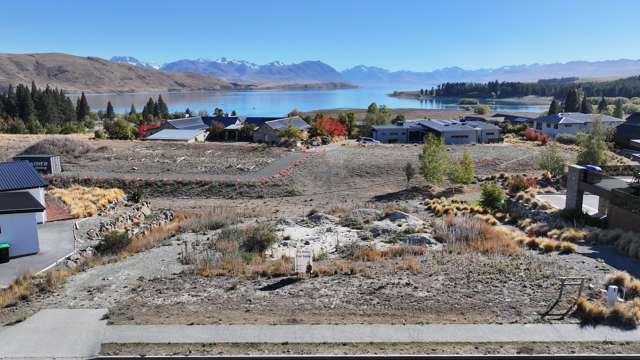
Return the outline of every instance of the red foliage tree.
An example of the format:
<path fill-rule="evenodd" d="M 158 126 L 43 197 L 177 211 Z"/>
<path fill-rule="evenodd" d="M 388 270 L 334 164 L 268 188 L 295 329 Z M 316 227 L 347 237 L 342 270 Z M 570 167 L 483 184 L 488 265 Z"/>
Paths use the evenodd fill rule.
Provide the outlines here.
<path fill-rule="evenodd" d="M 332 118 L 316 118 L 314 120 L 315 126 L 324 130 L 324 134 L 325 133 L 333 138 L 339 137 L 343 137 L 347 135 L 347 131 L 345 126 L 337 120 Z"/>
<path fill-rule="evenodd" d="M 138 126 L 138 139 L 142 139 L 144 138 L 147 131 L 161 127 L 160 126 L 160 125 L 152 123 L 150 124 L 142 124 Z"/>

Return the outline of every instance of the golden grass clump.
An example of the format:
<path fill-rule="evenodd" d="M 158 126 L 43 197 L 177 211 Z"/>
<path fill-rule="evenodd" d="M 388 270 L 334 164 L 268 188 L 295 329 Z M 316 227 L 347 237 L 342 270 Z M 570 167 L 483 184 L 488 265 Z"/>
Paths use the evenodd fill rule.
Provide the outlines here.
<path fill-rule="evenodd" d="M 30 273 L 24 273 L 14 280 L 9 287 L 3 290 L 0 290 L 0 308 L 2 308 L 16 305 L 21 301 L 26 300 L 30 298 L 34 291 L 34 286 L 32 281 L 33 275 Z"/>
<path fill-rule="evenodd" d="M 562 241 L 575 242 L 573 243 L 581 242 L 585 240 L 589 234 L 589 232 L 580 229 L 572 228 L 563 228 L 559 229 L 553 229 L 546 234 L 551 238 Z"/>
<path fill-rule="evenodd" d="M 401 258 L 409 256 L 420 256 L 426 254 L 426 248 L 422 246 L 392 246 L 386 249 L 380 250 L 372 246 L 369 246 L 356 249 L 348 256 L 350 260 L 369 262 L 380 261 L 391 258 Z"/>
<path fill-rule="evenodd" d="M 615 303 L 610 309 L 605 306 L 603 299 L 594 301 L 590 301 L 582 296 L 576 303 L 575 315 L 580 319 L 583 324 L 593 325 L 604 324 L 626 328 L 635 328 L 640 318 L 640 299 L 636 299 L 623 303 Z"/>
<path fill-rule="evenodd" d="M 622 289 L 626 289 L 632 279 L 631 275 L 627 272 L 623 271 L 617 271 L 607 276 L 605 283 L 608 287 L 610 285 L 614 285 Z"/>
<path fill-rule="evenodd" d="M 61 200 L 68 208 L 71 214 L 75 218 L 81 218 L 96 215 L 98 211 L 105 209 L 109 205 L 122 199 L 125 195 L 123 190 L 116 188 L 105 189 L 96 187 L 86 187 L 75 185 L 69 188 L 55 188 L 50 191 L 52 195 Z"/>
<path fill-rule="evenodd" d="M 487 214 L 488 210 L 480 206 L 464 202 L 456 199 L 437 198 L 424 201 L 428 210 L 432 212 L 437 216 L 454 215 L 466 215 Z"/>
<path fill-rule="evenodd" d="M 410 272 L 414 274 L 417 274 L 422 272 L 422 268 L 420 264 L 416 258 L 411 258 L 407 259 L 403 259 L 399 261 L 395 264 L 395 267 L 396 271 L 406 271 Z"/>

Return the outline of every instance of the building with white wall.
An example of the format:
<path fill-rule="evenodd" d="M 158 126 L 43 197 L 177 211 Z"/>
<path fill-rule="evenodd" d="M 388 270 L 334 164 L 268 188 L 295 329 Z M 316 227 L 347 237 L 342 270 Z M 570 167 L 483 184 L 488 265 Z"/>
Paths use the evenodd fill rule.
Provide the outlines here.
<path fill-rule="evenodd" d="M 45 211 L 45 207 L 28 192 L 19 192 L 8 192 L 0 193 L 0 243 L 4 243 L 9 244 L 9 256 L 14 257 L 34 254 L 39 252 L 39 241 L 37 229 L 37 217 Z"/>
<path fill-rule="evenodd" d="M 624 120 L 607 115 L 599 114 L 589 114 L 571 112 L 567 113 L 561 113 L 544 116 L 534 119 L 532 127 L 537 131 L 548 135 L 553 138 L 560 134 L 564 134 L 575 135 L 579 133 L 585 133 L 590 131 L 592 122 L 596 117 L 600 117 L 603 127 L 614 128 L 624 123 Z"/>
<path fill-rule="evenodd" d="M 46 210 L 45 190 L 49 183 L 41 177 L 29 162 L 23 161 L 10 162 L 0 163 L 0 193 L 11 192 L 27 192 L 41 204 Z M 37 223 L 45 223 L 47 220 L 46 211 L 44 211 L 37 214 Z"/>

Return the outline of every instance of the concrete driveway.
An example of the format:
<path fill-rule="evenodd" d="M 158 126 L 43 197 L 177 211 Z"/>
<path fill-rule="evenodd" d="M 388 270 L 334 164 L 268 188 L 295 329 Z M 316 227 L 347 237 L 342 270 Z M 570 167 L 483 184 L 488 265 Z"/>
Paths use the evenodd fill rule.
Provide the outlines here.
<path fill-rule="evenodd" d="M 5 288 L 9 286 L 17 276 L 25 272 L 37 272 L 42 270 L 53 264 L 61 258 L 71 253 L 74 249 L 73 227 L 75 220 L 66 220 L 38 225 L 38 232 L 40 247 L 40 252 L 34 255 L 20 257 L 11 259 L 9 263 L 4 264 L 0 264 L 0 288 Z"/>
<path fill-rule="evenodd" d="M 554 207 L 558 209 L 564 209 L 566 202 L 566 195 L 562 194 L 540 194 L 535 197 L 541 200 L 545 201 L 549 203 Z M 592 215 L 596 214 L 598 211 L 599 197 L 595 195 L 585 194 L 583 198 L 583 212 Z"/>

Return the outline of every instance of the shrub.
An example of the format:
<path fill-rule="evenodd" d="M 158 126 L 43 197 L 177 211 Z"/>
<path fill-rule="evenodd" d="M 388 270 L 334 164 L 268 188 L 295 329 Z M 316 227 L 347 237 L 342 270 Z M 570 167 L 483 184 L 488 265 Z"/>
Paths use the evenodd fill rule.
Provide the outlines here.
<path fill-rule="evenodd" d="M 617 271 L 607 276 L 607 278 L 605 283 L 608 287 L 610 285 L 614 285 L 621 289 L 625 289 L 627 288 L 631 281 L 631 277 L 627 272 L 621 271 Z"/>
<path fill-rule="evenodd" d="M 412 162 L 407 162 L 403 168 L 404 173 L 407 183 L 407 187 L 409 187 L 410 183 L 410 182 L 415 175 L 416 173 L 416 171 L 411 163 Z"/>
<path fill-rule="evenodd" d="M 103 254 L 116 254 L 124 249 L 131 244 L 132 240 L 126 231 L 112 231 L 105 234 L 103 238 L 97 245 L 95 248 L 98 253 Z"/>
<path fill-rule="evenodd" d="M 475 114 L 484 115 L 488 114 L 490 111 L 490 109 L 488 105 L 479 105 L 474 108 L 474 112 Z"/>
<path fill-rule="evenodd" d="M 425 180 L 429 184 L 438 184 L 442 182 L 446 173 L 446 170 L 449 165 L 448 158 L 447 149 L 442 138 L 438 137 L 431 133 L 430 133 L 425 137 L 425 141 L 420 154 L 419 159 L 421 166 L 421 172 Z"/>
<path fill-rule="evenodd" d="M 461 158 L 452 165 L 448 175 L 450 181 L 455 184 L 470 184 L 474 181 L 475 177 L 474 172 L 474 165 L 472 157 L 466 149 Z"/>
<path fill-rule="evenodd" d="M 252 253 L 256 253 L 263 254 L 271 245 L 277 241 L 277 237 L 273 227 L 269 224 L 257 224 L 259 225 L 249 226 L 244 229 L 245 236 L 241 244 L 242 250 Z"/>
<path fill-rule="evenodd" d="M 520 192 L 528 189 L 537 187 L 537 179 L 534 177 L 525 177 L 521 175 L 513 175 L 508 178 L 506 183 L 507 191 L 511 194 L 516 194 Z"/>
<path fill-rule="evenodd" d="M 63 156 L 68 154 L 69 157 L 78 158 L 88 154 L 103 150 L 105 148 L 96 148 L 86 141 L 82 141 L 75 139 L 72 137 L 51 137 L 39 141 L 23 150 L 20 154 L 21 155 L 54 154 Z"/>
<path fill-rule="evenodd" d="M 552 144 L 541 152 L 538 162 L 540 169 L 547 171 L 553 176 L 558 177 L 563 175 L 566 164 L 564 158 L 561 156 L 559 148 L 556 143 L 552 143 Z"/>
<path fill-rule="evenodd" d="M 95 215 L 100 210 L 104 209 L 111 204 L 118 201 L 124 197 L 125 193 L 120 189 L 116 188 L 106 189 L 95 187 L 74 186 L 66 189 L 54 188 L 49 192 L 63 202 L 69 209 L 72 216 L 76 218 L 91 216 Z"/>
<path fill-rule="evenodd" d="M 461 105 L 477 105 L 479 104 L 479 100 L 478 99 L 468 98 L 461 98 L 458 100 L 458 104 Z"/>
<path fill-rule="evenodd" d="M 561 144 L 570 145 L 574 145 L 578 143 L 578 140 L 576 135 L 568 134 L 559 134 L 555 137 L 555 141 Z"/>
<path fill-rule="evenodd" d="M 144 191 L 140 188 L 136 188 L 130 193 L 129 198 L 132 202 L 136 203 L 140 203 L 142 200 L 144 196 Z"/>
<path fill-rule="evenodd" d="M 498 209 L 502 208 L 505 199 L 505 195 L 502 189 L 498 185 L 494 184 L 483 184 L 481 187 L 481 192 L 480 205 L 486 208 L 493 209 Z"/>
<path fill-rule="evenodd" d="M 466 215 L 458 216 L 449 215 L 446 218 L 436 221 L 434 225 L 434 233 L 437 239 L 447 243 L 449 249 L 456 251 L 464 251 L 466 250 L 480 253 L 510 255 L 515 253 L 517 249 L 516 245 L 511 239 L 511 233 L 494 227 L 477 218 Z"/>
<path fill-rule="evenodd" d="M 107 139 L 107 135 L 103 130 L 99 129 L 94 131 L 94 138 L 97 139 Z"/>
<path fill-rule="evenodd" d="M 395 268 L 397 270 L 410 272 L 414 274 L 422 273 L 422 269 L 420 264 L 417 259 L 413 258 L 409 258 L 411 259 L 403 259 L 396 263 Z"/>

